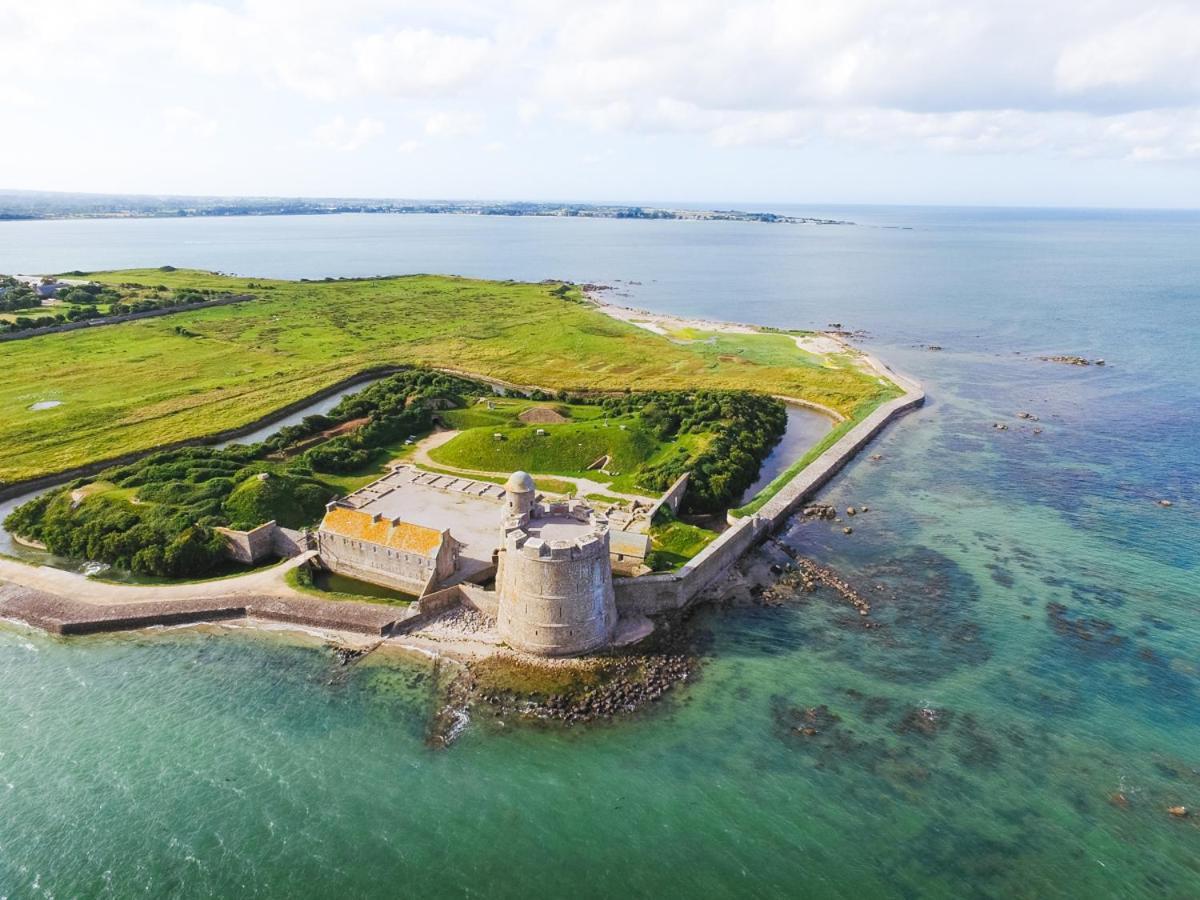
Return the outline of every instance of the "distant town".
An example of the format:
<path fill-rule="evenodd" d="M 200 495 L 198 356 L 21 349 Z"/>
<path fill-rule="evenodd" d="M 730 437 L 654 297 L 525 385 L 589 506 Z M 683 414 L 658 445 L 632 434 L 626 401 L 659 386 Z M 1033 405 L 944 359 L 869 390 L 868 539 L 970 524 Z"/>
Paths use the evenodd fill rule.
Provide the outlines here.
<path fill-rule="evenodd" d="M 165 196 L 22 191 L 0 191 L 0 220 L 80 218 L 148 218 L 273 215 L 320 215 L 344 213 L 397 214 L 451 214 L 466 215 L 736 221 L 788 224 L 851 225 L 851 221 L 734 210 L 677 209 L 641 206 L 547 203 L 342 198 L 306 198 Z"/>

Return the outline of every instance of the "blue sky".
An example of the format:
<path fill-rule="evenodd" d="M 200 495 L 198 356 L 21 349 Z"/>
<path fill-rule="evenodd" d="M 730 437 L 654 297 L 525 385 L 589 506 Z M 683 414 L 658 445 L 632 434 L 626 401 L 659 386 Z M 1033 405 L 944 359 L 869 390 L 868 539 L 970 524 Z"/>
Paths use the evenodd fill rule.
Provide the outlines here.
<path fill-rule="evenodd" d="M 1200 207 L 1200 3 L 1115 0 L 795 0 L 779 2 L 636 0 L 382 2 L 378 0 L 206 2 L 159 0 L 0 0 L 0 114 L 9 127 L 0 147 L 0 188 L 111 192 L 728 203 L 884 203 Z"/>

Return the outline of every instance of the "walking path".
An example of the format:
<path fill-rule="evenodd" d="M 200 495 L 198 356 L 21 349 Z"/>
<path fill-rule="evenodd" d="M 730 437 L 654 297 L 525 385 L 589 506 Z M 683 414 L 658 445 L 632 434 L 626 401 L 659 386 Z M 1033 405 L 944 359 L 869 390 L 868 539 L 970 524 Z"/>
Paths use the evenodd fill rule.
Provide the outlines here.
<path fill-rule="evenodd" d="M 413 608 L 361 602 L 326 600 L 294 590 L 283 580 L 287 572 L 314 557 L 312 551 L 267 569 L 217 581 L 159 586 L 100 583 L 76 573 L 0 559 L 0 618 L 14 619 L 56 634 L 78 634 L 234 619 L 248 619 L 376 636 L 388 635 L 399 622 L 413 615 Z"/>
<path fill-rule="evenodd" d="M 0 557 L 0 581 L 72 598 L 88 604 L 102 605 L 241 597 L 252 595 L 292 598 L 307 596 L 286 585 L 285 576 L 288 571 L 301 565 L 315 556 L 315 551 L 310 551 L 274 566 L 232 577 L 210 581 L 164 585 L 121 584 L 101 581 L 76 573 L 48 566 L 36 566 Z"/>

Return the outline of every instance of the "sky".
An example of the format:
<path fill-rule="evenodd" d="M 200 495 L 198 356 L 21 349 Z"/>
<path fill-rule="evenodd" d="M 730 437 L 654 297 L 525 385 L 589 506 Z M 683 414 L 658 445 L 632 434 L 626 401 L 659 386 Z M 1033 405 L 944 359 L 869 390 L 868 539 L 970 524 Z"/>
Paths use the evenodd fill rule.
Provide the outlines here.
<path fill-rule="evenodd" d="M 0 189 L 220 195 L 369 197 L 603 202 L 783 204 L 892 203 L 1200 208 L 1200 0 L 583 0 L 444 0 L 440 2 L 276 0 L 0 0 Z"/>

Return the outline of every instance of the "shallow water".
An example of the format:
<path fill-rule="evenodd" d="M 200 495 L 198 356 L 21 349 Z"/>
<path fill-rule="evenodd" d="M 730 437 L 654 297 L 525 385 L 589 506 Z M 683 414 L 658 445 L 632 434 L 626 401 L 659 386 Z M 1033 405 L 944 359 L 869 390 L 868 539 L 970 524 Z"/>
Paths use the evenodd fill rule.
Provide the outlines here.
<path fill-rule="evenodd" d="M 173 263 L 280 276 L 434 270 L 483 275 L 642 281 L 621 287 L 633 305 L 797 328 L 835 322 L 872 332 L 866 347 L 924 382 L 931 402 L 889 430 L 822 495 L 838 506 L 869 504 L 848 537 L 836 523 L 794 521 L 778 539 L 836 568 L 872 598 L 875 630 L 825 592 L 788 594 L 783 607 L 704 611 L 697 624 L 705 646 L 700 679 L 633 722 L 560 731 L 475 721 L 446 753 L 425 748 L 433 679 L 427 663 L 338 665 L 324 650 L 244 633 L 222 637 L 180 631 L 62 641 L 16 628 L 0 629 L 0 895 L 127 896 L 136 892 L 181 896 L 480 895 L 496 896 L 1191 897 L 1200 878 L 1200 818 L 1172 819 L 1168 805 L 1200 806 L 1200 630 L 1195 548 L 1200 544 L 1200 388 L 1200 217 L 1189 214 L 857 209 L 824 214 L 914 229 L 777 227 L 743 224 L 402 217 L 0 224 L 0 271 Z M 1059 366 L 1035 358 L 1060 352 L 1107 358 L 1104 368 Z M 816 736 L 797 734 L 806 709 L 825 704 Z"/>

